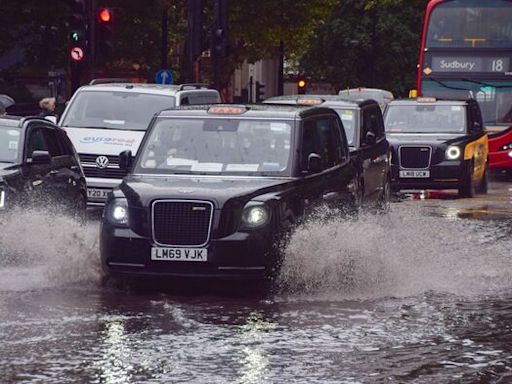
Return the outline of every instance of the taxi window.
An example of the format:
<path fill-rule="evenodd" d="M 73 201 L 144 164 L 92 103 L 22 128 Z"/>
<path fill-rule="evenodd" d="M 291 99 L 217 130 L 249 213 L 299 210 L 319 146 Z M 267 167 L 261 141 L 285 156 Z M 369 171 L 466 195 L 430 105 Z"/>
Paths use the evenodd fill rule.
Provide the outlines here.
<path fill-rule="evenodd" d="M 30 132 L 27 144 L 27 158 L 31 158 L 33 152 L 37 150 L 42 151 L 49 151 L 48 147 L 46 144 L 42 130 L 42 128 L 35 128 Z"/>
<path fill-rule="evenodd" d="M 20 141 L 20 130 L 9 127 L 0 126 L 0 162 L 6 162 L 11 163 L 15 162 L 18 158 L 19 149 Z"/>
<path fill-rule="evenodd" d="M 66 149 L 54 130 L 45 128 L 43 130 L 44 137 L 48 147 L 49 152 L 51 157 L 55 157 L 62 156 L 66 155 Z"/>
<path fill-rule="evenodd" d="M 338 164 L 344 159 L 345 153 L 339 125 L 336 124 L 336 120 L 330 116 L 325 118 L 309 119 L 305 120 L 304 127 L 302 145 L 302 169 L 307 169 L 308 165 L 308 158 L 311 153 L 316 153 L 322 157 L 323 170 L 332 167 Z"/>

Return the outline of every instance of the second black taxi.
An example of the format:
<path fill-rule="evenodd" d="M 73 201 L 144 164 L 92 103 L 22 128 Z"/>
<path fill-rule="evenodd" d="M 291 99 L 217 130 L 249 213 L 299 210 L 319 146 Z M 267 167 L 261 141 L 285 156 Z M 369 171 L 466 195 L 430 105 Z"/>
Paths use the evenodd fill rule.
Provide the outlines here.
<path fill-rule="evenodd" d="M 144 277 L 162 277 L 251 278 L 260 279 L 272 276 L 279 264 L 281 237 L 311 209 L 319 204 L 342 208 L 353 203 L 352 188 L 356 171 L 350 159 L 346 137 L 339 117 L 335 111 L 327 108 L 265 105 L 214 105 L 184 107 L 160 112 L 152 121 L 133 165 L 130 164 L 131 154 L 124 151 L 120 156 L 120 166 L 131 168 L 131 172 L 113 192 L 104 208 L 100 241 L 102 264 L 107 275 L 123 278 Z"/>
<path fill-rule="evenodd" d="M 357 170 L 355 190 L 355 195 L 359 202 L 358 204 L 368 206 L 373 205 L 380 209 L 386 210 L 389 204 L 391 183 L 390 163 L 391 153 L 390 146 L 386 138 L 382 113 L 378 103 L 374 100 L 366 99 L 347 100 L 337 95 L 290 95 L 273 97 L 265 100 L 264 103 L 277 104 L 312 105 L 331 108 L 337 112 L 341 119 L 348 140 L 350 156 Z"/>
<path fill-rule="evenodd" d="M 460 197 L 472 197 L 476 193 L 487 193 L 487 166 L 488 140 L 483 124 L 480 109 L 476 100 L 470 99 L 464 101 L 450 100 L 437 100 L 433 97 L 390 101 L 385 112 L 385 120 L 386 134 L 393 148 L 392 163 L 392 185 L 394 190 L 443 189 L 457 189 Z"/>

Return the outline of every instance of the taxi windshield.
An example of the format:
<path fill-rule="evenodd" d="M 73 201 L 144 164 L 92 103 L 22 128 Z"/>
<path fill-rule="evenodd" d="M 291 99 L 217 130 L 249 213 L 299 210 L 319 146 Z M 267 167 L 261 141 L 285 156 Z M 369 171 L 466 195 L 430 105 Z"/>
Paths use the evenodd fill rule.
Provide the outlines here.
<path fill-rule="evenodd" d="M 424 105 L 414 104 L 416 105 L 388 105 L 385 115 L 385 128 L 387 133 L 458 133 L 465 132 L 466 128 L 466 118 L 464 105 L 431 105 L 433 104 Z"/>
<path fill-rule="evenodd" d="M 132 92 L 116 91 L 82 91 L 77 94 L 63 120 L 60 124 L 64 127 L 86 128 L 104 128 L 126 130 L 146 130 L 153 115 L 161 110 L 171 108 L 175 106 L 175 98 L 167 95 L 156 95 Z"/>
<path fill-rule="evenodd" d="M 0 126 L 0 162 L 13 163 L 17 161 L 19 153 L 18 149 L 20 144 L 20 131 L 11 127 L 6 127 Z"/>
<path fill-rule="evenodd" d="M 164 119 L 156 122 L 144 144 L 135 171 L 139 173 L 202 174 L 274 175 L 283 176 L 290 176 L 290 152 L 293 121 L 289 120 L 238 119 L 209 117 L 210 118 L 186 118 Z"/>

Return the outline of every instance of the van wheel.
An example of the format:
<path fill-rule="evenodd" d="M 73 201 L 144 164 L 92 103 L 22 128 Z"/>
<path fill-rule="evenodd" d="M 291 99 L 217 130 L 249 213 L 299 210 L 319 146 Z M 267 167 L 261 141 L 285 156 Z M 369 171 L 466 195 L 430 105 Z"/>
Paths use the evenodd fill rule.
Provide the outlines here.
<path fill-rule="evenodd" d="M 466 171 L 462 177 L 458 192 L 459 197 L 468 198 L 474 197 L 476 190 L 475 192 L 476 187 L 474 181 L 474 164 L 472 159 L 466 167 Z"/>

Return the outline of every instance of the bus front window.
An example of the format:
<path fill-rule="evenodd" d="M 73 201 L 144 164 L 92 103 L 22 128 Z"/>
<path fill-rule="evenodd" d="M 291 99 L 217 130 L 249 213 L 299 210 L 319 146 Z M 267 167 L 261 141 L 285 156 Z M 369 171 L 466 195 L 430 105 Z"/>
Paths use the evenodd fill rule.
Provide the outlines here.
<path fill-rule="evenodd" d="M 472 98 L 476 99 L 479 103 L 482 113 L 484 124 L 488 126 L 497 126 L 502 125 L 510 126 L 512 123 L 512 81 L 507 82 L 489 81 L 481 82 L 474 80 L 467 79 L 463 80 L 449 80 L 435 81 L 431 79 L 424 78 L 422 82 L 422 95 L 436 97 L 442 99 L 463 99 Z"/>
<path fill-rule="evenodd" d="M 512 6 L 510 2 L 502 0 L 470 0 L 455 0 L 438 4 L 433 10 L 430 17 L 426 43 L 428 47 L 466 47 L 479 48 L 512 46 L 512 40 Z"/>

